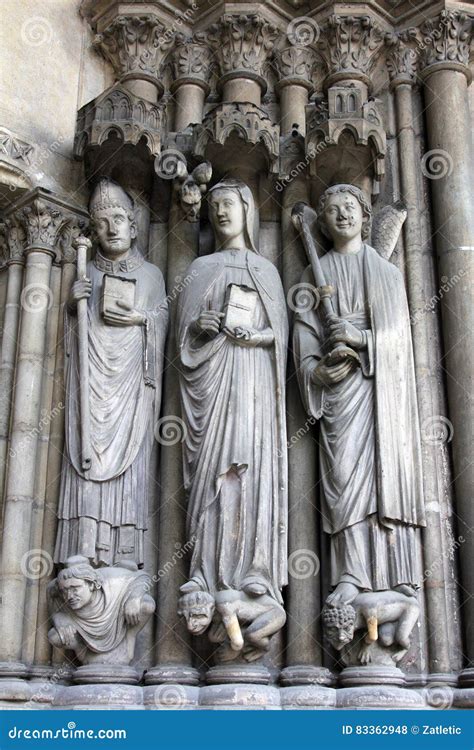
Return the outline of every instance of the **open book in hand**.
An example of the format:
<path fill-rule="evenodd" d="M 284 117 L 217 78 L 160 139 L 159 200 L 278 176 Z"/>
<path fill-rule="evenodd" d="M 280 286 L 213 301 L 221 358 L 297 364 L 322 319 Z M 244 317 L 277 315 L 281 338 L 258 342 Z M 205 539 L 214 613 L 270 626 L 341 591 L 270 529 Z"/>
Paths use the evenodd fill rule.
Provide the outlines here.
<path fill-rule="evenodd" d="M 230 284 L 227 288 L 226 300 L 224 307 L 224 318 L 222 328 L 232 331 L 239 327 L 246 328 L 255 328 L 255 317 L 258 295 L 256 291 L 248 287 L 235 284 Z"/>

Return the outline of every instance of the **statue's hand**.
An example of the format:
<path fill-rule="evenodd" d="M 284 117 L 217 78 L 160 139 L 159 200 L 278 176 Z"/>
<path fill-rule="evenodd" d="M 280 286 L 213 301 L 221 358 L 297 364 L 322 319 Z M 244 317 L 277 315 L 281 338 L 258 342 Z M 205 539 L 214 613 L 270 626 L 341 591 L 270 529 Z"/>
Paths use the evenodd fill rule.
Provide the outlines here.
<path fill-rule="evenodd" d="M 124 312 L 115 312 L 108 311 L 104 316 L 105 321 L 110 325 L 123 326 L 138 326 L 146 324 L 146 317 L 140 311 L 136 310 L 130 305 L 118 299 L 116 305 Z"/>
<path fill-rule="evenodd" d="M 273 340 L 273 336 L 272 331 L 268 334 L 248 327 L 239 326 L 232 329 L 225 328 L 224 331 L 229 338 L 238 343 L 248 347 L 252 347 L 269 345 Z"/>
<path fill-rule="evenodd" d="M 86 299 L 90 297 L 92 290 L 92 284 L 91 280 L 87 278 L 83 278 L 78 280 L 73 283 L 68 301 L 68 305 L 71 310 L 75 310 L 77 306 L 77 302 L 82 299 Z"/>
<path fill-rule="evenodd" d="M 125 605 L 124 610 L 125 619 L 128 625 L 132 627 L 138 625 L 140 620 L 141 610 L 141 599 L 137 597 L 132 597 L 127 601 Z"/>
<path fill-rule="evenodd" d="M 75 628 L 71 625 L 55 625 L 58 635 L 63 647 L 68 648 L 73 648 L 76 642 L 76 632 Z"/>
<path fill-rule="evenodd" d="M 221 320 L 224 316 L 223 312 L 211 310 L 203 310 L 198 318 L 194 323 L 194 329 L 197 334 L 206 333 L 211 338 L 215 338 L 220 331 Z"/>
<path fill-rule="evenodd" d="M 365 337 L 362 331 L 343 318 L 333 316 L 327 321 L 328 335 L 329 333 L 327 342 L 330 347 L 334 347 L 337 343 L 343 343 L 357 350 L 365 347 Z"/>
<path fill-rule="evenodd" d="M 312 381 L 319 385 L 330 385 L 335 384 L 341 381 L 351 373 L 355 366 L 355 362 L 351 357 L 351 359 L 329 366 L 324 363 L 324 359 L 320 361 L 313 371 L 312 374 Z"/>

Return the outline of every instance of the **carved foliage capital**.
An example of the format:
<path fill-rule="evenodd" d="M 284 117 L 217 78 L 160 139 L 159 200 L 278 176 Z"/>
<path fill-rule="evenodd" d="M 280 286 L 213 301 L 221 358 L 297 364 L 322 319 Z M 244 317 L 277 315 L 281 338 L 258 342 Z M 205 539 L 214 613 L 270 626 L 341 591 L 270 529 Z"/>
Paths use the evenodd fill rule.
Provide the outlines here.
<path fill-rule="evenodd" d="M 385 42 L 387 49 L 387 54 L 386 63 L 391 81 L 413 83 L 416 78 L 418 55 L 415 47 L 417 44 L 417 30 L 413 27 L 402 32 L 396 33 L 390 33 L 386 35 Z"/>
<path fill-rule="evenodd" d="M 208 40 L 214 53 L 222 75 L 239 71 L 251 71 L 262 77 L 264 66 L 268 59 L 279 32 L 278 28 L 261 17 L 257 14 L 242 15 L 236 14 L 225 14 L 218 23 L 212 24 L 208 31 Z"/>
<path fill-rule="evenodd" d="M 437 63 L 455 63 L 467 66 L 469 62 L 469 52 L 474 22 L 473 18 L 462 12 L 444 10 L 437 18 L 427 21 L 422 25 L 421 30 L 423 37 L 420 47 L 420 60 L 423 69 Z"/>
<path fill-rule="evenodd" d="M 362 17 L 333 15 L 329 19 L 322 31 L 318 45 L 320 51 L 326 62 L 330 75 L 346 73 L 348 78 L 353 74 L 369 76 L 377 55 L 382 46 L 384 38 L 383 31 L 371 17 L 367 16 Z"/>
<path fill-rule="evenodd" d="M 126 75 L 134 74 L 138 77 L 142 76 L 155 77 L 159 74 L 162 61 L 165 54 L 172 44 L 173 39 L 172 35 L 166 34 L 164 25 L 153 15 L 123 15 L 116 18 L 100 33 L 95 36 L 93 44 L 113 66 L 116 76 L 120 78 Z"/>
<path fill-rule="evenodd" d="M 171 55 L 171 61 L 173 73 L 173 77 L 175 81 L 184 78 L 190 78 L 205 82 L 208 82 L 212 60 L 212 54 L 210 48 L 206 45 L 207 39 L 205 34 L 199 33 L 194 36 L 189 38 L 183 34 L 175 35 L 176 46 Z"/>
<path fill-rule="evenodd" d="M 277 51 L 274 58 L 276 69 L 281 80 L 290 79 L 296 79 L 300 78 L 306 81 L 310 81 L 313 74 L 316 62 L 316 55 L 313 49 L 307 46 L 299 45 L 293 45 Z"/>

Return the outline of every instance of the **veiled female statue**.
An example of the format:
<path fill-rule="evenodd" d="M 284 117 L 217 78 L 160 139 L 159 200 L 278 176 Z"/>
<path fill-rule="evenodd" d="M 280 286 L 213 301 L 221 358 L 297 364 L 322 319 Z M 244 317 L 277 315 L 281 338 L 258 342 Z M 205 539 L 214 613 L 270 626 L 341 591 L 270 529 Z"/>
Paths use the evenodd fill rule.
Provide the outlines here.
<path fill-rule="evenodd" d="M 193 632 L 202 632 L 209 626 L 217 592 L 227 592 L 239 602 L 232 605 L 234 626 L 261 616 L 264 638 L 282 626 L 281 589 L 287 582 L 287 484 L 285 402 L 285 375 L 288 328 L 285 299 L 279 275 L 274 265 L 259 254 L 254 245 L 254 203 L 251 190 L 239 180 L 225 179 L 209 191 L 209 210 L 216 241 L 216 253 L 195 259 L 189 269 L 192 280 L 180 297 L 177 321 L 182 405 L 187 430 L 184 448 L 184 472 L 188 503 L 188 535 L 194 544 L 188 582 L 181 587 L 182 598 L 180 608 Z M 202 621 L 202 627 L 195 629 L 188 616 L 191 609 Z M 216 608 L 229 608 L 225 594 L 219 594 Z M 233 649 L 239 651 L 238 642 L 227 628 Z"/>

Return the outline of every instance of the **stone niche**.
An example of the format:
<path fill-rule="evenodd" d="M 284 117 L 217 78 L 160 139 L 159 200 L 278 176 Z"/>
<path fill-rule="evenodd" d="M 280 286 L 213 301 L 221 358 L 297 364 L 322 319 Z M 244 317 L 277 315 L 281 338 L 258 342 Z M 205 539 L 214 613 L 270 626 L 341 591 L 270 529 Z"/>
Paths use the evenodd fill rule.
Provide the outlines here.
<path fill-rule="evenodd" d="M 11 66 L 0 123 L 0 517 L 1 521 L 0 708 L 259 708 L 263 709 L 466 708 L 474 706 L 474 607 L 471 437 L 472 325 L 472 155 L 469 150 L 470 52 L 473 19 L 462 2 L 367 2 L 362 5 L 326 2 L 219 2 L 84 0 L 42 5 L 33 13 L 9 0 L 1 7 L 14 29 L 3 51 Z"/>

